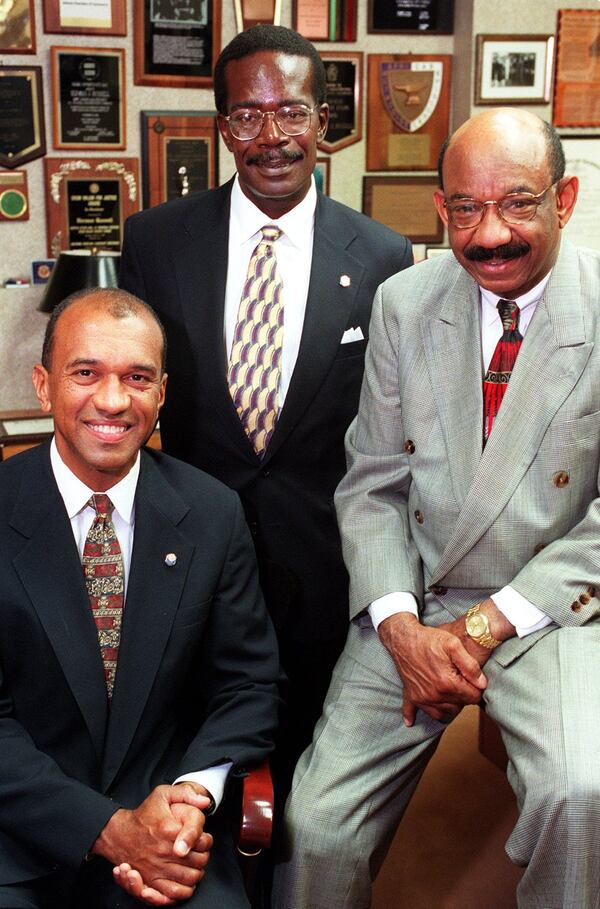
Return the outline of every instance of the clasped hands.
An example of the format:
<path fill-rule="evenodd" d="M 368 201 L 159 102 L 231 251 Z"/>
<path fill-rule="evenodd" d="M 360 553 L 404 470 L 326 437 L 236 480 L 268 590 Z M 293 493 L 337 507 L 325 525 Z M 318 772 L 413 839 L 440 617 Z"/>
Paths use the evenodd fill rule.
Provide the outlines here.
<path fill-rule="evenodd" d="M 417 710 L 422 709 L 427 715 L 442 722 L 454 717 L 468 704 L 478 704 L 487 685 L 487 680 L 482 668 L 492 652 L 466 635 L 464 616 L 437 627 L 423 626 L 412 613 L 398 613 L 384 620 L 377 629 L 380 637 L 393 659 L 404 686 L 402 714 L 406 726 L 414 725 Z M 481 607 L 494 622 L 494 636 L 503 641 L 514 634 L 514 628 L 497 608 L 492 600 L 486 600 Z"/>
<path fill-rule="evenodd" d="M 210 834 L 204 832 L 205 812 L 211 801 L 206 789 L 198 784 L 187 782 L 171 786 L 165 785 L 156 787 L 136 810 L 120 809 L 110 819 L 94 844 L 92 852 L 102 856 L 114 865 L 113 873 L 115 882 L 131 895 L 151 906 L 168 906 L 190 897 L 204 874 L 213 840 Z"/>

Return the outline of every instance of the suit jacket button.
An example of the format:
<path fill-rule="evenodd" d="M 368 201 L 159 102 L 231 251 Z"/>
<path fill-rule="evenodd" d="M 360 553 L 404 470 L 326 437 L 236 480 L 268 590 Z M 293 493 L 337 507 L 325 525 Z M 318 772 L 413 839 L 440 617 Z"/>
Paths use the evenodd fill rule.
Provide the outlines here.
<path fill-rule="evenodd" d="M 417 522 L 417 523 L 422 524 L 424 523 L 424 515 L 418 510 L 414 511 L 414 516 Z"/>
<path fill-rule="evenodd" d="M 569 483 L 569 474 L 565 471 L 557 471 L 553 476 L 553 482 L 556 487 L 561 488 L 565 486 Z"/>
<path fill-rule="evenodd" d="M 582 606 L 582 604 L 578 601 L 576 601 L 571 604 L 571 610 L 575 612 L 577 612 L 581 610 Z"/>
<path fill-rule="evenodd" d="M 408 454 L 413 454 L 415 451 L 415 445 L 413 441 L 409 439 L 405 442 L 404 447 L 404 451 Z"/>
<path fill-rule="evenodd" d="M 544 549 L 547 544 L 543 543 L 538 543 L 534 548 L 534 554 L 536 555 Z"/>
<path fill-rule="evenodd" d="M 587 592 L 591 595 L 589 596 L 594 597 L 596 593 L 595 587 L 591 585 L 589 587 L 588 585 Z"/>
<path fill-rule="evenodd" d="M 579 602 L 583 605 L 587 605 L 590 601 L 591 597 L 589 593 L 585 592 L 583 592 L 579 597 Z"/>
<path fill-rule="evenodd" d="M 438 585 L 434 585 L 429 588 L 430 592 L 436 595 L 442 596 L 448 593 L 448 588 L 444 586 Z"/>

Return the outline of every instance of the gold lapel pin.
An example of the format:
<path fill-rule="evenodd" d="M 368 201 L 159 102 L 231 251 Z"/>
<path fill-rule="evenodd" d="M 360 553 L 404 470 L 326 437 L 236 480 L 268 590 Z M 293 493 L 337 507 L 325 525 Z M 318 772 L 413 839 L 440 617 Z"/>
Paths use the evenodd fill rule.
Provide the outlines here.
<path fill-rule="evenodd" d="M 349 287 L 351 284 L 351 280 L 350 276 L 346 274 L 342 274 L 339 279 L 339 282 L 340 286 L 345 287 Z"/>
<path fill-rule="evenodd" d="M 165 563 L 168 567 L 172 567 L 176 564 L 177 560 L 177 555 L 174 553 L 168 553 L 165 557 Z"/>

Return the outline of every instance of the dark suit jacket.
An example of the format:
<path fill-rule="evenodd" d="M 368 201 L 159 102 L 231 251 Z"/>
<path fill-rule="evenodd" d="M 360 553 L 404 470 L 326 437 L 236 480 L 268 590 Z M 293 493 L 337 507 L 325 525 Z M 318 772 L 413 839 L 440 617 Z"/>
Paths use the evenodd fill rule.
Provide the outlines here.
<path fill-rule="evenodd" d="M 135 505 L 135 537 L 125 607 L 116 683 L 109 715 L 98 641 L 71 527 L 51 470 L 47 444 L 0 465 L 0 564 L 2 568 L 0 646 L 0 883 L 16 882 L 77 866 L 117 807 L 136 807 L 154 786 L 228 758 L 238 774 L 270 752 L 278 704 L 276 643 L 258 588 L 252 545 L 237 496 L 206 475 L 157 452 L 143 452 Z M 165 554 L 172 552 L 178 557 L 174 567 L 165 565 Z"/>
<path fill-rule="evenodd" d="M 126 224 L 120 284 L 154 306 L 165 325 L 168 339 L 169 398 L 161 414 L 163 449 L 213 474 L 239 492 L 256 545 L 266 602 L 280 634 L 300 641 L 345 635 L 348 619 L 347 577 L 342 558 L 333 503 L 333 492 L 345 470 L 343 436 L 357 409 L 367 340 L 340 344 L 346 329 L 359 326 L 367 339 L 373 293 L 384 279 L 412 263 L 411 246 L 404 237 L 319 193 L 315 219 L 313 260 L 304 326 L 294 374 L 268 450 L 262 462 L 256 455 L 240 423 L 226 384 L 227 361 L 224 343 L 224 301 L 226 284 L 231 183 L 216 189 L 133 215 Z M 341 275 L 350 276 L 350 287 L 340 286 Z"/>

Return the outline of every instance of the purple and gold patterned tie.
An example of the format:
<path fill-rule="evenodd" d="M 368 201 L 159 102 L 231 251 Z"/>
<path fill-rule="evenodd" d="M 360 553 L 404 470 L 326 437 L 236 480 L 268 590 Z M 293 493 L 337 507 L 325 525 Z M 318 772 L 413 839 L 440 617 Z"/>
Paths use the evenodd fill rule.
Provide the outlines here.
<path fill-rule="evenodd" d="M 277 265 L 274 244 L 282 232 L 272 224 L 262 228 L 262 236 L 251 257 L 239 307 L 228 369 L 228 385 L 241 422 L 258 455 L 264 455 L 274 429 L 277 418 L 284 322 L 282 282 Z"/>
<path fill-rule="evenodd" d="M 96 514 L 85 541 L 82 562 L 86 584 L 97 632 L 104 667 L 108 698 L 112 697 L 116 673 L 124 600 L 124 568 L 122 554 L 112 519 L 114 506 L 107 494 L 94 494 L 87 504 L 95 510 Z"/>

